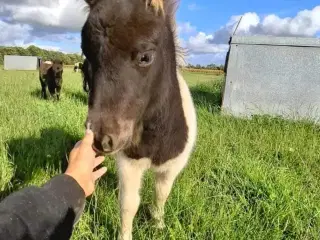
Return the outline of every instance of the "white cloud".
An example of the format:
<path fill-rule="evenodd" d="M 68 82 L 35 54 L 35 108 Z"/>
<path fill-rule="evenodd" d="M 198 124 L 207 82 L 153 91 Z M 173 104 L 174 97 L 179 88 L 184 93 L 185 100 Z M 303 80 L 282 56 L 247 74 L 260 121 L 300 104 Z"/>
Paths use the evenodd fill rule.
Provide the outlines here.
<path fill-rule="evenodd" d="M 68 34 L 52 34 L 48 33 L 42 37 L 38 37 L 32 36 L 32 32 L 33 28 L 30 26 L 32 25 L 16 23 L 18 24 L 8 23 L 0 20 L 0 27 L 1 31 L 0 38 L 0 45 L 7 46 L 16 46 L 27 47 L 31 45 L 35 45 L 39 47 L 44 49 L 57 51 L 61 51 L 61 47 L 50 45 L 50 43 L 61 43 L 73 45 L 76 44 L 80 46 L 80 36 Z M 35 41 L 39 41 L 49 43 L 48 45 L 44 44 L 45 45 L 35 43 Z"/>
<path fill-rule="evenodd" d="M 224 44 L 215 44 L 209 43 L 214 39 L 213 35 L 207 35 L 203 32 L 199 32 L 196 36 L 191 36 L 188 41 L 187 40 L 186 46 L 193 54 L 197 54 L 214 53 L 219 53 L 226 52 L 228 48 L 228 46 Z"/>
<path fill-rule="evenodd" d="M 30 6 L 20 6 L 10 5 L 6 7 L 6 10 L 10 11 L 12 20 L 19 22 L 31 23 L 32 24 L 51 25 L 53 26 L 57 24 L 59 19 L 59 13 L 55 8 L 51 10 L 49 7 L 39 6 L 40 7 Z"/>
<path fill-rule="evenodd" d="M 86 18 L 87 18 L 88 12 L 84 11 L 84 6 L 86 6 L 82 0 L 82 4 L 80 0 L 70 0 L 65 6 L 65 7 L 61 9 L 59 21 L 59 25 L 69 29 L 75 30 L 79 32 L 85 22 Z M 67 0 L 63 0 L 64 3 Z"/>
<path fill-rule="evenodd" d="M 292 18 L 284 18 L 282 19 L 275 15 L 270 15 L 264 18 L 259 27 L 261 28 L 262 32 L 266 34 L 277 35 L 284 35 L 307 36 L 313 36 L 320 31 L 320 5 L 311 10 L 305 10 L 298 13 L 296 17 Z"/>
<path fill-rule="evenodd" d="M 310 10 L 305 10 L 298 12 L 296 16 L 291 18 L 281 18 L 273 13 L 262 18 L 256 12 L 248 12 L 244 14 L 235 34 L 245 36 L 260 35 L 285 36 L 316 37 L 320 32 L 320 6 L 317 6 Z M 236 27 L 241 16 L 231 16 L 230 20 L 225 25 L 215 32 L 211 34 L 200 32 L 195 35 L 190 37 L 184 41 L 184 46 L 188 48 L 189 52 L 194 55 L 211 54 L 217 58 L 224 56 L 228 48 L 228 42 Z"/>
<path fill-rule="evenodd" d="M 252 12 L 245 13 L 242 18 L 237 30 L 236 31 L 236 35 L 260 35 L 283 36 L 289 36 L 312 37 L 316 35 L 320 30 L 320 6 L 316 6 L 316 7 L 310 10 L 304 10 L 300 12 L 299 11 L 295 17 L 280 18 L 278 15 L 272 14 L 268 15 L 261 19 L 256 13 Z M 225 26 L 221 28 L 213 34 L 213 39 L 209 41 L 216 44 L 219 43 L 227 43 L 227 41 L 235 29 L 238 22 L 241 16 L 232 16 L 229 22 Z"/>
<path fill-rule="evenodd" d="M 191 23 L 190 22 L 186 22 L 184 23 L 179 23 L 177 29 L 178 33 L 180 34 L 185 33 L 189 34 L 194 32 L 196 31 L 196 27 L 191 25 Z"/>
<path fill-rule="evenodd" d="M 31 1 L 29 0 L 11 1 L 9 2 L 2 0 L 2 2 L 5 2 L 0 11 L 9 14 L 11 21 L 14 22 L 29 24 L 34 27 L 34 33 L 37 33 L 37 30 L 42 31 L 45 26 L 48 30 L 53 29 L 57 32 L 78 31 L 80 30 L 84 23 L 87 15 L 87 12 L 83 10 L 86 5 L 84 1 L 78 0 L 54 0 L 50 1 L 40 0 Z"/>
<path fill-rule="evenodd" d="M 30 33 L 32 29 L 33 28 L 29 25 L 25 24 L 10 24 L 0 20 L 0 27 L 1 31 L 0 38 L 0 44 L 4 45 L 6 44 L 15 43 L 15 41 L 20 41 L 25 40 L 31 37 Z"/>

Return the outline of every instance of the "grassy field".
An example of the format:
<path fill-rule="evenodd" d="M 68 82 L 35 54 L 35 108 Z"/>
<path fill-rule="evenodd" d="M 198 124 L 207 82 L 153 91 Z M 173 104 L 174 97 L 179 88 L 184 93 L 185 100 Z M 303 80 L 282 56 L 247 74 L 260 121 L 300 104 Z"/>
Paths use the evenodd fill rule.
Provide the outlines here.
<path fill-rule="evenodd" d="M 221 100 L 222 77 L 185 73 L 185 77 L 190 85 L 197 108 L 198 122 L 198 136 L 197 145 L 189 165 L 177 180 L 166 206 L 166 228 L 162 231 L 155 231 L 149 221 L 148 205 L 152 203 L 152 193 L 153 179 L 150 173 L 146 175 L 142 192 L 142 203 L 134 223 L 134 239 L 238 239 L 320 239 L 320 232 L 320 162 L 320 127 L 307 123 L 286 121 L 264 117 L 257 117 L 250 121 L 220 115 L 219 105 Z M 10 72 L 0 71 L 0 199 L 11 192 L 31 184 L 39 185 L 64 169 L 68 152 L 76 141 L 82 137 L 86 110 L 86 96 L 82 91 L 80 74 L 69 70 L 65 71 L 61 102 L 44 101 L 40 99 L 40 87 L 37 72 L 26 72 L 20 71 Z M 85 212 L 75 230 L 73 239 L 116 239 L 119 223 L 119 211 L 117 203 L 116 175 L 114 160 L 107 158 L 108 174 L 100 180 L 96 192 L 88 201 Z"/>

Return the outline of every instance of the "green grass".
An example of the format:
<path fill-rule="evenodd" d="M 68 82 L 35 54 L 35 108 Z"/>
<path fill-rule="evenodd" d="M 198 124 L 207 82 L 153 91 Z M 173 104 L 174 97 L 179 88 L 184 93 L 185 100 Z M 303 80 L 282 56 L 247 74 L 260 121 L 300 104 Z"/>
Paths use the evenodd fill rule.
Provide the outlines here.
<path fill-rule="evenodd" d="M 148 205 L 152 202 L 153 188 L 153 181 L 151 173 L 146 175 L 142 192 L 142 203 L 134 223 L 134 239 L 273 239 L 320 239 L 320 221 L 319 211 L 320 203 L 320 127 L 309 123 L 285 121 L 277 118 L 257 117 L 251 120 L 238 119 L 220 115 L 220 110 L 222 78 L 185 72 L 185 77 L 190 85 L 197 108 L 198 124 L 198 135 L 197 144 L 189 165 L 177 180 L 166 206 L 166 228 L 162 231 L 155 231 L 149 221 Z M 40 99 L 39 82 L 37 72 L 10 72 L 0 71 L 1 88 L 0 93 L 0 198 L 4 197 L 13 191 L 32 184 L 40 185 L 64 169 L 67 155 L 73 145 L 83 135 L 83 125 L 86 113 L 86 96 L 82 91 L 80 74 L 69 69 L 65 72 L 61 102 L 45 101 Z M 116 239 L 119 223 L 119 211 L 117 203 L 116 175 L 114 160 L 107 158 L 108 174 L 100 180 L 96 193 L 87 201 L 86 210 L 74 232 L 73 239 Z"/>

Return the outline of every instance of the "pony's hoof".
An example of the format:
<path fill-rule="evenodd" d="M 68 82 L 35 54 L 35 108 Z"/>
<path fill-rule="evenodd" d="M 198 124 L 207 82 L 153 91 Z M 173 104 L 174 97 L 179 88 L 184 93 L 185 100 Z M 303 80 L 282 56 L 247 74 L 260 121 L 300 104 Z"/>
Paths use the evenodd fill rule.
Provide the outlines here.
<path fill-rule="evenodd" d="M 124 234 L 119 234 L 118 236 L 118 240 L 132 240 L 132 234 L 131 233 L 129 234 L 130 233 L 126 233 Z"/>
<path fill-rule="evenodd" d="M 164 220 L 157 220 L 154 225 L 155 228 L 159 230 L 163 230 L 166 226 L 164 222 Z"/>
<path fill-rule="evenodd" d="M 151 207 L 150 208 L 150 212 L 153 219 L 154 224 L 153 224 L 156 229 L 160 229 L 160 230 L 165 228 L 165 226 L 164 219 L 163 214 L 164 216 L 163 211 L 162 211 L 158 209 L 153 206 Z"/>

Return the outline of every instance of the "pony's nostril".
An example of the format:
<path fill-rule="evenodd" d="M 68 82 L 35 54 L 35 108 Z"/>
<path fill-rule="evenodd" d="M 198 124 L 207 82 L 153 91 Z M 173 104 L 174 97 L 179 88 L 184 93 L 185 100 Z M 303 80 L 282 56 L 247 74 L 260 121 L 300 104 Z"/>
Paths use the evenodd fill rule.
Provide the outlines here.
<path fill-rule="evenodd" d="M 103 148 L 101 142 L 95 138 L 94 139 L 93 146 L 96 151 L 101 152 L 103 151 Z"/>
<path fill-rule="evenodd" d="M 111 151 L 113 146 L 113 142 L 111 137 L 107 135 L 105 136 L 104 137 L 101 144 L 104 151 L 107 152 Z"/>

